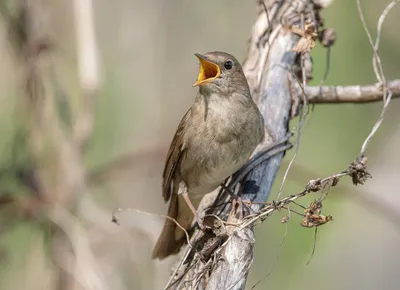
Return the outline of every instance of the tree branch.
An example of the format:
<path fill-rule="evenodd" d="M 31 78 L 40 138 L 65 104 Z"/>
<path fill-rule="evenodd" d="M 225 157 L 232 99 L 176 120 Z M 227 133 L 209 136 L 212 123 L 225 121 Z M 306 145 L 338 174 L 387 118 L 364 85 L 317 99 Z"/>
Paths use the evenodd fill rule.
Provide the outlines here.
<path fill-rule="evenodd" d="M 305 88 L 305 92 L 309 103 L 317 104 L 340 103 L 367 103 L 381 101 L 383 100 L 384 93 L 382 88 L 380 84 L 371 84 L 373 85 L 357 86 L 309 86 Z M 390 81 L 387 83 L 387 87 L 393 94 L 392 98 L 400 98 L 400 79 L 396 80 Z"/>

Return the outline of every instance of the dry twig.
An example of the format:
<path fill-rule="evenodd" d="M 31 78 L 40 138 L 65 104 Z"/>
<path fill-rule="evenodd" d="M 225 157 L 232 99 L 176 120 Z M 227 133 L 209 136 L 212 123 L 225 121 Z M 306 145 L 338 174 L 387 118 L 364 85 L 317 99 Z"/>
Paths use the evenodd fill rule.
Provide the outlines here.
<path fill-rule="evenodd" d="M 177 220 L 168 216 L 164 215 L 156 214 L 143 211 L 139 210 L 140 209 L 126 208 L 116 208 L 112 213 L 112 217 L 111 221 L 116 224 L 120 225 L 119 219 L 118 218 L 117 213 L 123 212 L 130 211 L 136 212 L 144 215 L 160 217 L 166 219 L 168 219 L 175 223 L 180 229 L 184 231 L 186 237 L 187 243 L 191 249 L 193 247 L 191 244 L 189 235 L 185 228 L 180 225 Z"/>

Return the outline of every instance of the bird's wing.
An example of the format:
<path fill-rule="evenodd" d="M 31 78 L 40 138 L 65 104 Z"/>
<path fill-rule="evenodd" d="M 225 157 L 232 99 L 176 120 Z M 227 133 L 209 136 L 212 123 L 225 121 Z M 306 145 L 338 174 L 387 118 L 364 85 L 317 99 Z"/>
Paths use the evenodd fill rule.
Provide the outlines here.
<path fill-rule="evenodd" d="M 168 201 L 170 197 L 172 192 L 172 188 L 171 184 L 177 164 L 178 164 L 186 145 L 184 141 L 184 137 L 186 129 L 188 125 L 191 114 L 191 109 L 189 109 L 184 116 L 181 121 L 178 127 L 171 144 L 168 152 L 164 169 L 163 176 L 163 197 L 165 201 Z"/>

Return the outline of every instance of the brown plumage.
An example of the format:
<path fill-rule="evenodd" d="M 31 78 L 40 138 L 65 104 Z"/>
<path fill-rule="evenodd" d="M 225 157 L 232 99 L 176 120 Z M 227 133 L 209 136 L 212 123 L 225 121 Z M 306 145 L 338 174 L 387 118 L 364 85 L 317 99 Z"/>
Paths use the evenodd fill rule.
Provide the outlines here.
<path fill-rule="evenodd" d="M 169 149 L 163 174 L 163 197 L 166 202 L 170 201 L 168 212 L 168 216 L 174 219 L 185 229 L 189 228 L 194 216 L 193 212 L 198 206 L 204 195 L 213 191 L 229 176 L 235 172 L 246 163 L 251 154 L 264 137 L 264 124 L 262 116 L 251 97 L 248 84 L 239 62 L 232 56 L 223 52 L 211 52 L 204 55 L 196 54 L 201 64 L 198 79 L 194 86 L 199 86 L 199 90 L 194 103 L 182 119 L 175 134 Z M 185 241 L 185 233 L 172 221 L 167 219 L 161 234 L 153 251 L 152 257 L 161 259 L 178 252 Z M 189 208 L 191 203 L 193 211 Z"/>

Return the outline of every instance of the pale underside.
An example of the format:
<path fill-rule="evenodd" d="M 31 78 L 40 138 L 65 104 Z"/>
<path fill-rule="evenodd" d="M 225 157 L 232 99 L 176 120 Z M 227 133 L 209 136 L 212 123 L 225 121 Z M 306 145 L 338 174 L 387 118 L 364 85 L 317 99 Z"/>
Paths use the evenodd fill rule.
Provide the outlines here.
<path fill-rule="evenodd" d="M 255 136 L 260 135 L 259 131 L 263 129 L 262 122 L 255 106 L 241 95 L 234 95 L 229 98 L 211 94 L 206 101 L 195 103 L 191 109 L 192 110 L 189 127 L 184 136 L 185 142 L 183 151 L 174 175 L 173 182 L 182 183 L 186 186 L 178 186 L 178 194 L 182 194 L 186 189 L 191 198 L 200 198 L 206 194 L 216 189 L 225 179 L 238 170 L 244 165 L 258 144 L 261 140 Z M 237 98 L 236 102 L 232 102 L 232 98 Z M 241 114 L 232 114 L 239 111 Z M 206 110 L 205 102 L 208 105 Z"/>

